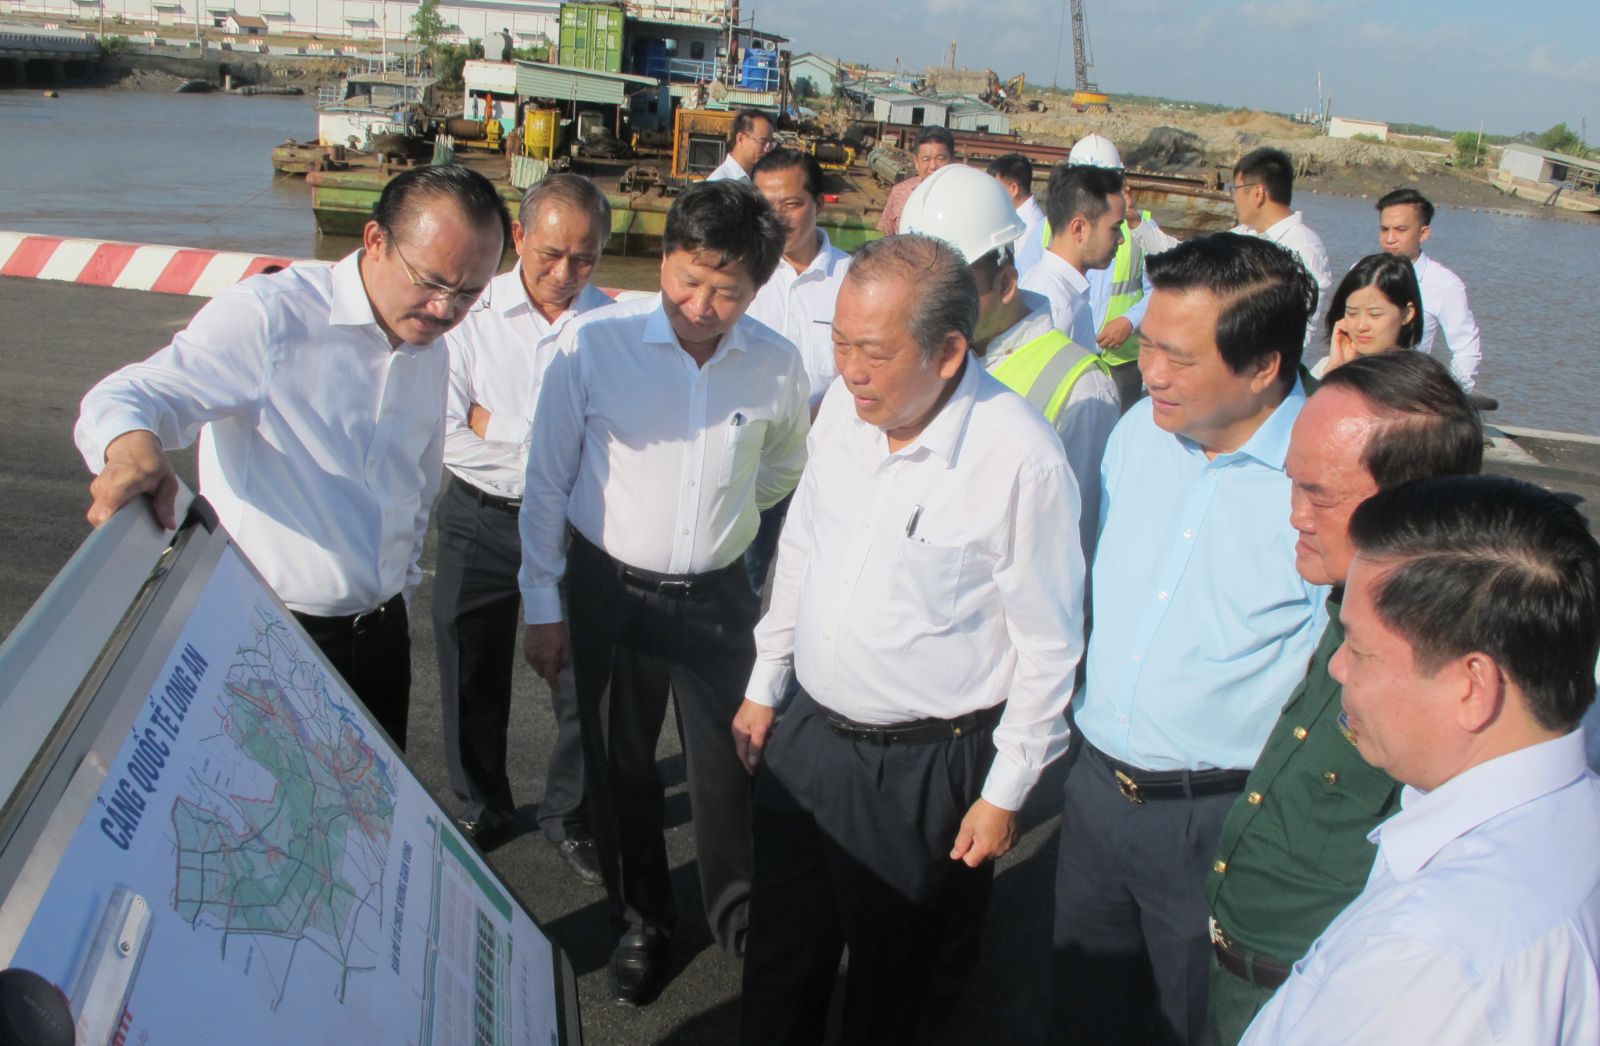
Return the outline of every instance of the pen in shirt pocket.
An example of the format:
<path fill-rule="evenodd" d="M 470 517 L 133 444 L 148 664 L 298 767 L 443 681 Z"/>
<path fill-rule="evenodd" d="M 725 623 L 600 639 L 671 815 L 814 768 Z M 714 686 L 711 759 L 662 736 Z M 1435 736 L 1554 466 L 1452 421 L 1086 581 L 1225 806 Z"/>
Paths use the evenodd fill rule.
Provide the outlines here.
<path fill-rule="evenodd" d="M 915 506 L 906 526 L 905 532 L 906 538 L 914 538 L 919 521 L 923 512 L 923 505 Z"/>
<path fill-rule="evenodd" d="M 733 427 L 743 426 L 746 421 L 746 417 L 740 412 L 735 412 L 730 423 Z"/>

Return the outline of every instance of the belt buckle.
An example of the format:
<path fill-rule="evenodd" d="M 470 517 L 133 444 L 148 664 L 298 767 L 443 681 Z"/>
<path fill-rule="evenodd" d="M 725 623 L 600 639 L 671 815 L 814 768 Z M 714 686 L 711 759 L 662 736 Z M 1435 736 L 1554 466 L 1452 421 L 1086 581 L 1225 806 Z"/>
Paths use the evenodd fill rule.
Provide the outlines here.
<path fill-rule="evenodd" d="M 354 616 L 351 625 L 352 633 L 362 633 L 367 626 L 368 622 L 375 624 L 381 621 L 385 613 L 387 604 L 385 604 Z"/>
<path fill-rule="evenodd" d="M 1132 803 L 1142 805 L 1144 801 L 1140 794 L 1139 786 L 1133 778 L 1121 770 L 1113 768 L 1113 772 L 1118 784 L 1119 790 L 1124 798 Z"/>
<path fill-rule="evenodd" d="M 1209 928 L 1209 935 L 1212 943 L 1225 949 L 1234 950 L 1233 944 L 1227 936 L 1214 916 L 1210 916 L 1208 920 Z"/>
<path fill-rule="evenodd" d="M 665 580 L 658 583 L 658 592 L 664 595 L 688 596 L 692 593 L 694 586 L 693 582 L 686 580 L 675 579 L 671 580 Z"/>

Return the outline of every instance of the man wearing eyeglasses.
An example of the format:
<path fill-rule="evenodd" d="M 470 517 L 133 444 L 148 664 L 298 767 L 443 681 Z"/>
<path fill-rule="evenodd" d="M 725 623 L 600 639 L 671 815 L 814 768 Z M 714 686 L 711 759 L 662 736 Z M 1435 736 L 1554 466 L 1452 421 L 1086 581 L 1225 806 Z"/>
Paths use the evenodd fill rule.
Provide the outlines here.
<path fill-rule="evenodd" d="M 490 284 L 490 306 L 473 314 L 449 335 L 450 384 L 444 433 L 445 491 L 437 510 L 438 550 L 431 608 L 438 659 L 446 761 L 451 787 L 463 805 L 458 824 L 483 845 L 514 819 L 516 809 L 507 770 L 507 738 L 519 621 L 521 545 L 518 521 L 538 393 L 560 335 L 578 316 L 613 300 L 588 281 L 611 232 L 611 210 L 604 193 L 587 177 L 567 173 L 550 175 L 526 191 L 512 233 L 520 263 Z M 599 886 L 601 877 L 584 811 L 583 764 L 576 698 L 569 680 L 550 693 L 557 729 L 538 810 L 539 828 L 579 880 Z"/>
<path fill-rule="evenodd" d="M 1308 322 L 1304 345 L 1309 346 L 1317 335 L 1321 310 L 1325 307 L 1333 288 L 1333 279 L 1327 251 L 1321 237 L 1304 222 L 1302 213 L 1291 209 L 1294 174 L 1293 162 L 1288 154 L 1278 149 L 1259 148 L 1243 156 L 1234 167 L 1231 191 L 1240 223 L 1232 232 L 1264 238 L 1293 252 L 1317 284 L 1318 297 Z"/>
<path fill-rule="evenodd" d="M 363 247 L 332 266 L 302 265 L 247 280 L 218 294 L 165 349 L 102 380 L 84 399 L 75 432 L 77 444 L 92 472 L 90 522 L 99 526 L 127 501 L 149 493 L 158 522 L 173 529 L 178 480 L 165 452 L 200 440 L 200 487 L 231 536 L 399 748 L 404 749 L 410 686 L 409 601 L 421 578 L 420 558 L 427 518 L 440 479 L 448 355 L 429 347 L 475 308 L 480 308 L 510 233 L 510 218 L 494 187 L 482 176 L 454 164 L 408 171 L 387 184 L 363 233 Z"/>
<path fill-rule="evenodd" d="M 707 181 L 731 180 L 749 181 L 756 163 L 776 146 L 776 132 L 772 121 L 762 114 L 752 110 L 739 110 L 732 127 L 730 147 L 724 161 L 707 177 Z"/>

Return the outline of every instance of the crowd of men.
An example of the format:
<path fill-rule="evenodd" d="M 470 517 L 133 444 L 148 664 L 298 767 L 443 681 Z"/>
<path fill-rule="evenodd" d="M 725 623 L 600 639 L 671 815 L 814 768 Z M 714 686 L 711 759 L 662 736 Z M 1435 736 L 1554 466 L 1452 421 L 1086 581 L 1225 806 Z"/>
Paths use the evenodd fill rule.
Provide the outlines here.
<path fill-rule="evenodd" d="M 85 397 L 76 438 L 92 471 L 93 523 L 144 493 L 170 528 L 177 482 L 166 452 L 201 439 L 200 486 L 229 532 L 394 742 L 404 748 L 410 684 L 409 616 L 430 509 L 440 532 L 433 603 L 448 769 L 463 831 L 484 841 L 516 815 L 505 750 L 516 647 L 550 688 L 557 727 L 537 823 L 577 876 L 605 889 L 615 935 L 608 980 L 617 1000 L 644 1005 L 659 992 L 678 920 L 666 854 L 657 748 L 670 698 L 686 760 L 704 915 L 719 946 L 743 961 L 741 1042 L 820 1043 L 845 954 L 839 1042 L 921 1043 L 940 1026 L 977 959 L 996 861 L 1015 845 L 1021 808 L 1051 762 L 1066 763 L 1054 894 L 1054 1025 L 1069 1042 L 1596 1042 L 1600 1029 L 1600 781 L 1587 769 L 1582 732 L 1600 640 L 1600 550 L 1577 512 L 1536 487 L 1480 476 L 1484 433 L 1467 395 L 1481 351 L 1459 279 L 1420 254 L 1434 211 L 1413 189 L 1380 200 L 1381 246 L 1417 265 L 1429 324 L 1449 340 L 1455 374 L 1420 351 L 1359 356 L 1313 382 L 1302 364 L 1333 280 L 1322 242 L 1291 207 L 1293 167 L 1281 152 L 1257 150 L 1233 171 L 1239 229 L 1179 243 L 1139 209 L 1109 140 L 1085 138 L 1035 201 L 1032 164 L 1012 155 L 983 172 L 956 162 L 950 133 L 930 128 L 914 146 L 919 177 L 890 197 L 884 237 L 846 255 L 816 225 L 824 177 L 810 156 L 776 148 L 770 119 L 744 114 L 718 176 L 681 192 L 666 219 L 658 294 L 615 303 L 589 282 L 612 227 L 606 196 L 582 176 L 555 174 L 528 190 L 514 221 L 486 180 L 457 165 L 416 169 L 388 183 L 358 250 L 340 262 L 251 278 L 215 297 L 164 350 L 105 379 Z"/>

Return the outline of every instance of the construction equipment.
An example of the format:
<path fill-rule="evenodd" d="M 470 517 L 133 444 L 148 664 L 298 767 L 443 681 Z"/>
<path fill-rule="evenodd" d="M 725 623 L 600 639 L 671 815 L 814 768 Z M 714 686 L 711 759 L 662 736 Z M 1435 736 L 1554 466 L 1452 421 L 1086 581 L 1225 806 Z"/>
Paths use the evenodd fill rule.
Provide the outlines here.
<path fill-rule="evenodd" d="M 996 73 L 991 69 L 986 69 L 987 82 L 985 90 L 980 96 L 980 100 L 1001 112 L 1013 113 L 1025 108 L 1022 96 L 1026 83 L 1025 74 L 1020 74 L 1002 83 Z"/>
<path fill-rule="evenodd" d="M 673 149 L 671 175 L 672 179 L 701 179 L 713 172 L 723 161 L 729 148 L 732 128 L 737 113 L 727 110 L 696 110 L 680 108 L 675 111 Z"/>
<path fill-rule="evenodd" d="M 1080 112 L 1110 112 L 1109 96 L 1099 90 L 1098 86 L 1089 80 L 1090 58 L 1089 60 L 1083 0 L 1070 0 L 1074 51 L 1075 88 L 1071 103 L 1073 108 Z"/>

